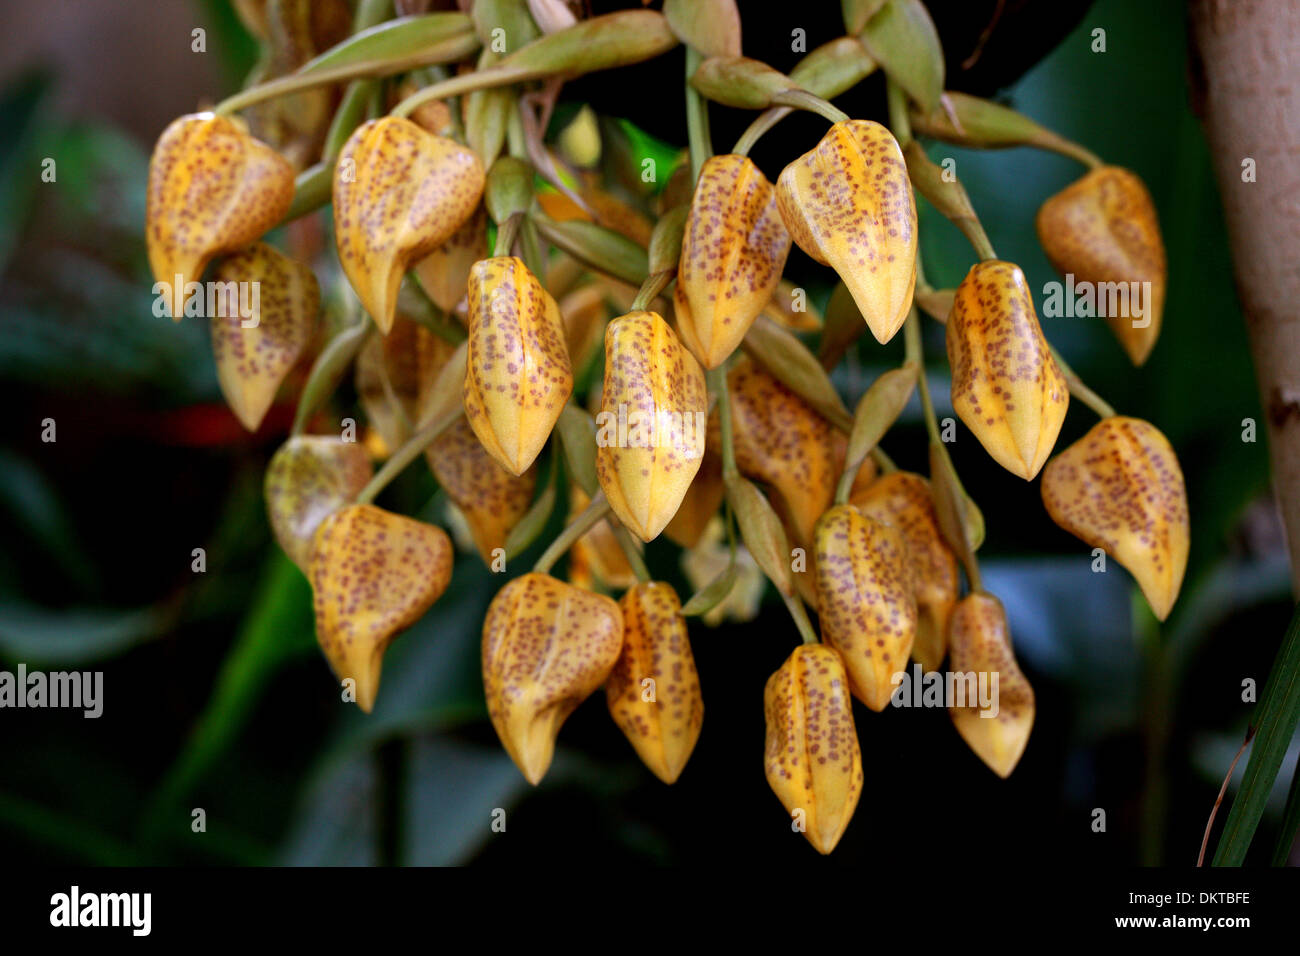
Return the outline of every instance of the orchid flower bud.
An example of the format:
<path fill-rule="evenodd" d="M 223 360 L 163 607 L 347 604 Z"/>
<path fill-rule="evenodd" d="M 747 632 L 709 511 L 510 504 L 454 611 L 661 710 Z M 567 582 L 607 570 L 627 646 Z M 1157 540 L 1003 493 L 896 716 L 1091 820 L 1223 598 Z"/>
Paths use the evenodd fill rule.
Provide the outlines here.
<path fill-rule="evenodd" d="M 821 854 L 830 854 L 847 828 L 861 795 L 863 780 L 861 753 L 854 724 L 848 678 L 842 658 L 834 648 L 821 644 L 804 644 L 797 647 L 781 667 L 769 678 L 765 690 L 766 731 L 765 770 L 768 783 L 791 815 L 795 825 Z"/>
<path fill-rule="evenodd" d="M 301 435 L 292 437 L 273 454 L 266 471 L 264 490 L 270 527 L 285 553 L 304 573 L 308 574 L 314 534 L 324 519 L 352 501 L 371 479 L 373 471 L 369 455 L 363 445 L 331 436 Z"/>
<path fill-rule="evenodd" d="M 500 590 L 489 606 L 483 629 L 482 669 L 489 716 L 506 750 L 529 782 L 538 784 L 552 761 L 555 743 L 561 725 L 583 700 L 603 685 L 618 661 L 623 641 L 622 613 L 613 599 L 566 584 L 546 574 L 533 572 L 512 580 Z"/>
<path fill-rule="evenodd" d="M 976 263 L 959 285 L 947 327 L 947 348 L 952 374 L 952 401 L 955 411 L 997 463 L 1028 481 L 1034 479 L 1050 454 L 1065 417 L 1069 399 L 1068 385 L 1042 333 L 1024 273 L 1013 263 L 991 260 Z"/>
<path fill-rule="evenodd" d="M 150 161 L 146 205 L 146 239 L 151 270 L 158 284 L 173 289 L 173 303 L 188 283 L 198 281 L 210 260 L 218 254 L 235 251 L 257 240 L 280 221 L 289 208 L 294 194 L 294 172 L 291 164 L 269 146 L 251 136 L 239 120 L 210 113 L 188 114 L 173 121 L 160 136 Z M 184 317 L 173 307 L 173 320 Z"/>
<path fill-rule="evenodd" d="M 261 242 L 223 259 L 215 269 L 215 282 L 233 291 L 253 287 L 247 315 L 242 308 L 219 310 L 211 318 L 211 338 L 219 385 L 231 409 L 247 430 L 256 431 L 274 400 L 280 386 L 315 335 L 320 304 L 319 286 L 310 268 Z M 232 293 L 242 307 L 241 293 Z"/>
<path fill-rule="evenodd" d="M 652 311 L 634 311 L 612 321 L 605 331 L 605 367 L 601 411 L 597 417 L 597 477 L 612 509 L 625 526 L 644 541 L 653 540 L 673 518 L 701 465 L 707 430 L 707 398 L 703 371 L 663 318 Z"/>
<path fill-rule="evenodd" d="M 676 782 L 698 741 L 703 719 L 703 705 L 698 677 L 680 601 L 670 584 L 646 581 L 626 591 L 620 603 L 623 615 L 623 650 L 605 686 L 610 713 L 647 767 L 667 785 Z"/>
<path fill-rule="evenodd" d="M 870 519 L 897 527 L 906 542 L 917 606 L 917 626 L 911 655 L 927 671 L 937 671 L 946 656 L 949 619 L 959 593 L 958 559 L 946 543 L 939 525 L 928 481 L 919 475 L 897 470 L 850 494 L 850 503 Z"/>
<path fill-rule="evenodd" d="M 832 426 L 807 403 L 749 359 L 737 362 L 727 376 L 733 426 L 733 441 L 737 466 L 744 474 L 777 490 L 782 508 L 792 523 L 795 539 L 802 544 L 810 543 L 817 519 L 832 503 L 843 460 L 843 442 L 837 443 Z"/>
<path fill-rule="evenodd" d="M 342 681 L 353 680 L 357 705 L 368 714 L 372 709 L 379 685 L 383 654 L 398 634 L 414 624 L 443 593 L 451 580 L 453 546 L 443 529 L 366 504 L 347 506 L 324 519 L 315 535 L 308 574 L 313 588 L 317 638 L 335 674 Z"/>
<path fill-rule="evenodd" d="M 950 646 L 950 669 L 957 676 L 954 685 L 960 695 L 960 703 L 950 703 L 948 710 L 959 733 L 976 755 L 1000 777 L 1007 778 L 1017 764 L 1026 746 L 1035 717 L 1035 700 L 1032 688 L 1018 666 L 1013 653 L 1004 609 L 996 597 L 976 591 L 959 601 L 951 617 Z"/>
<path fill-rule="evenodd" d="M 687 343 L 706 368 L 716 368 L 736 349 L 755 319 L 769 303 L 776 291 L 792 241 L 778 211 L 774 188 L 748 157 L 731 154 L 711 157 L 703 164 L 686 225 L 677 275 L 678 298 L 677 321 Z"/>
<path fill-rule="evenodd" d="M 877 341 L 887 343 L 902 325 L 910 309 L 916 276 L 917 218 L 914 196 L 903 154 L 888 128 L 865 119 L 835 123 L 815 148 L 788 165 L 777 180 L 778 207 L 794 242 L 816 261 L 833 267 L 843 280 Z"/>
<path fill-rule="evenodd" d="M 388 116 L 363 123 L 346 141 L 335 169 L 333 189 L 335 235 L 340 264 L 367 311 L 384 334 L 392 328 L 400 283 L 406 270 L 450 240 L 479 206 L 485 180 L 483 165 L 474 153 L 454 141 L 428 133 L 410 120 Z"/>
<path fill-rule="evenodd" d="M 917 629 L 917 605 L 913 589 L 911 561 L 903 533 L 895 527 L 866 516 L 851 505 L 841 505 L 828 510 L 818 522 L 814 541 L 818 608 L 824 640 L 841 654 L 849 675 L 852 693 L 872 710 L 882 711 L 895 691 L 894 674 L 905 669 Z"/>
<path fill-rule="evenodd" d="M 519 258 L 495 257 L 477 262 L 471 270 L 469 284 L 469 349 L 463 399 L 468 420 L 487 451 L 512 474 L 519 475 L 528 469 L 544 446 L 572 390 L 574 377 L 565 343 L 563 322 L 556 302 Z"/>
<path fill-rule="evenodd" d="M 1097 314 L 1103 316 L 1135 365 L 1143 365 L 1153 348 L 1160 331 L 1167 279 L 1166 255 L 1154 204 L 1142 180 L 1130 171 L 1116 166 L 1103 166 L 1093 170 L 1043 203 L 1036 220 L 1040 243 L 1053 266 L 1060 274 L 1073 276 L 1075 283 L 1090 283 L 1097 291 Z M 1120 297 L 1103 306 L 1102 292 L 1114 288 Z"/>
<path fill-rule="evenodd" d="M 1184 479 L 1173 448 L 1162 433 L 1146 421 L 1116 415 L 1100 420 L 1087 434 L 1054 458 L 1043 472 L 1042 493 L 1047 512 L 1058 525 L 1091 546 L 1101 548 L 1132 573 L 1158 619 L 1165 620 L 1178 596 L 1188 560 L 1190 527 Z"/>
<path fill-rule="evenodd" d="M 444 431 L 424 453 L 437 482 L 460 511 L 469 527 L 475 546 L 485 563 L 492 566 L 495 549 L 504 548 L 508 533 L 529 511 L 538 479 L 535 466 L 518 477 L 506 471 L 484 448 L 467 421 L 462 416 Z"/>

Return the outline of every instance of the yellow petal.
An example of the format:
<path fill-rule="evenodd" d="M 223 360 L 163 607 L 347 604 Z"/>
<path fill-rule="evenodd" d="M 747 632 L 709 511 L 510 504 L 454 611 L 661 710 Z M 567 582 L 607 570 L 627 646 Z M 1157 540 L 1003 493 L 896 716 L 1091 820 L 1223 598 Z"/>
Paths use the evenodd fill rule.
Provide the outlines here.
<path fill-rule="evenodd" d="M 1103 419 L 1084 436 L 1051 461 L 1043 473 L 1042 496 L 1049 515 L 1060 526 L 1093 547 L 1101 547 L 1134 575 L 1156 616 L 1164 621 L 1178 596 L 1187 564 L 1190 528 L 1184 479 L 1174 451 L 1165 436 L 1149 423 L 1135 418 L 1117 416 Z"/>
<path fill-rule="evenodd" d="M 798 396 L 755 363 L 747 359 L 736 362 L 728 375 L 736 464 L 744 474 L 773 487 L 779 493 L 779 510 L 787 512 L 796 541 L 805 545 L 812 541 L 813 528 L 820 515 L 831 505 L 843 462 L 843 440 L 838 444 L 831 425 Z"/>
<path fill-rule="evenodd" d="M 679 599 L 670 584 L 649 582 L 636 585 L 625 593 L 620 603 L 623 616 L 623 650 L 606 684 L 607 701 L 614 720 L 648 768 L 665 783 L 675 783 L 688 760 L 701 732 L 703 709 L 699 680 Z"/>
<path fill-rule="evenodd" d="M 519 258 L 495 257 L 474 264 L 469 281 L 469 346 L 464 401 L 467 418 L 486 450 L 512 474 L 523 474 L 544 446 L 572 390 L 573 376 L 558 305 Z"/>
<path fill-rule="evenodd" d="M 722 463 L 720 451 L 706 443 L 705 451 L 698 471 L 691 483 L 675 515 L 663 530 L 667 537 L 684 548 L 693 548 L 698 544 L 706 529 L 722 505 L 726 490 L 722 475 Z"/>
<path fill-rule="evenodd" d="M 446 312 L 452 312 L 466 297 L 470 271 L 475 262 L 487 257 L 487 212 L 481 205 L 448 240 L 416 264 L 415 271 L 422 287 L 432 301 Z"/>
<path fill-rule="evenodd" d="M 1042 204 L 1037 217 L 1037 231 L 1045 254 L 1059 273 L 1073 275 L 1075 283 L 1090 283 L 1096 286 L 1098 314 L 1102 313 L 1101 299 L 1120 294 L 1117 308 L 1106 308 L 1104 317 L 1135 365 L 1143 364 L 1154 347 L 1161 325 L 1167 278 L 1166 256 L 1154 204 L 1141 178 L 1121 167 L 1103 166 L 1093 170 Z M 1139 283 L 1136 293 L 1130 283 Z"/>
<path fill-rule="evenodd" d="M 150 161 L 146 212 L 148 257 L 155 280 L 171 288 L 199 280 L 208 262 L 217 254 L 234 251 L 257 240 L 283 218 L 294 196 L 294 174 L 291 165 L 269 146 L 253 138 L 238 121 L 211 113 L 187 114 L 172 122 L 160 136 Z"/>
<path fill-rule="evenodd" d="M 223 259 L 215 269 L 213 289 L 220 282 L 230 307 L 216 310 L 228 314 L 210 317 L 212 346 L 220 388 L 235 415 L 249 432 L 257 430 L 284 379 L 291 370 L 314 335 L 320 306 L 319 286 L 310 268 L 267 245 L 260 243 Z M 241 314 L 244 301 L 250 306 L 248 315 Z"/>
<path fill-rule="evenodd" d="M 928 481 L 919 475 L 898 471 L 884 476 L 863 488 L 853 490 L 849 502 L 868 518 L 897 527 L 906 541 L 917 605 L 917 627 L 911 655 L 927 671 L 937 671 L 946 656 L 949 620 L 959 592 L 958 560 L 944 540 L 936 515 Z"/>
<path fill-rule="evenodd" d="M 333 436 L 301 435 L 292 437 L 275 452 L 267 467 L 264 490 L 270 524 L 277 540 L 287 555 L 304 573 L 308 573 L 314 535 L 321 522 L 329 515 L 350 502 L 371 479 L 373 470 L 366 447 L 359 442 L 346 442 Z"/>
<path fill-rule="evenodd" d="M 889 341 L 902 325 L 910 308 L 914 288 L 917 247 L 917 223 L 915 201 L 903 154 L 892 134 L 882 125 L 864 119 L 835 123 L 815 148 L 785 167 L 777 182 L 778 207 L 794 242 L 815 260 L 833 267 L 843 280 L 874 336 L 882 343 Z"/>
<path fill-rule="evenodd" d="M 730 154 L 712 157 L 703 164 L 685 227 L 677 279 L 689 309 L 677 315 L 679 327 L 688 322 L 694 327 L 685 339 L 705 367 L 716 368 L 737 348 L 755 318 L 762 312 L 775 294 L 792 240 L 778 212 L 773 186 L 747 157 Z"/>
<path fill-rule="evenodd" d="M 398 634 L 415 623 L 444 592 L 450 580 L 453 557 L 452 543 L 443 529 L 368 505 L 349 505 L 326 518 L 316 532 L 310 565 L 318 641 L 337 678 L 355 680 L 356 703 L 364 712 L 370 712 L 377 694 L 384 652 Z"/>
<path fill-rule="evenodd" d="M 1068 385 L 1044 338 L 1023 272 L 1013 263 L 991 260 L 975 264 L 958 287 L 947 329 L 947 348 L 952 374 L 952 400 L 954 409 L 989 453 L 1002 467 L 1030 481 L 1036 476 L 1050 454 L 1066 414 L 1069 398 Z"/>
<path fill-rule="evenodd" d="M 477 155 L 451 140 L 428 133 L 409 120 L 388 116 L 362 124 L 345 143 L 335 169 L 333 189 L 335 235 L 340 264 L 367 311 L 384 334 L 391 330 L 401 278 L 408 268 L 447 242 L 478 207 L 486 176 Z"/>
<path fill-rule="evenodd" d="M 853 719 L 848 677 L 839 653 L 825 644 L 801 644 L 769 679 L 765 689 L 766 732 L 765 771 L 768 783 L 811 844 L 823 855 L 831 852 L 847 828 L 861 794 L 863 778 L 860 748 Z"/>
<path fill-rule="evenodd" d="M 597 417 L 597 477 L 614 513 L 635 534 L 647 542 L 656 537 L 676 513 L 701 464 L 707 429 L 705 377 L 698 363 L 658 313 L 637 310 L 614 320 L 606 328 L 605 365 L 601 410 Z"/>
<path fill-rule="evenodd" d="M 917 621 L 917 607 L 912 585 L 910 560 L 905 538 L 897 528 L 866 516 L 849 504 L 829 509 L 817 524 L 815 540 L 818 607 L 824 641 L 841 653 L 848 671 L 853 694 L 874 711 L 884 710 L 895 690 L 894 675 L 905 669 L 915 636 Z"/>
<path fill-rule="evenodd" d="M 950 670 L 961 679 L 954 681 L 955 699 L 949 702 L 948 710 L 960 735 L 981 760 L 1001 777 L 1006 778 L 1013 771 L 1025 749 L 1035 717 L 1034 692 L 1015 661 L 1003 606 L 997 599 L 985 593 L 973 593 L 958 602 L 951 619 L 950 646 Z M 988 695 L 984 700 L 979 699 L 982 692 Z"/>
<path fill-rule="evenodd" d="M 536 485 L 536 468 L 531 468 L 519 477 L 509 473 L 487 453 L 466 420 L 462 417 L 444 431 L 426 452 L 426 458 L 439 484 L 462 513 L 471 531 L 475 545 L 485 563 L 492 564 L 494 549 L 504 548 L 507 535 L 530 508 Z"/>
<path fill-rule="evenodd" d="M 550 765 L 559 728 L 576 707 L 605 682 L 619 658 L 623 639 L 621 611 L 612 599 L 564 583 L 548 575 L 532 572 L 508 582 L 490 604 L 483 628 L 482 663 L 485 692 L 490 718 L 505 748 L 529 782 L 538 784 Z"/>

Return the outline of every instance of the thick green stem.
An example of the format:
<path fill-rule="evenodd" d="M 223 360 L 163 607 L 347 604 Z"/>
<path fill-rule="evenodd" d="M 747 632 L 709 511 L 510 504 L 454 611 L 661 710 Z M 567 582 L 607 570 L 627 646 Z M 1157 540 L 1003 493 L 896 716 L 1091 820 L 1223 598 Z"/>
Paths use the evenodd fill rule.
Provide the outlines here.
<path fill-rule="evenodd" d="M 709 370 L 707 379 L 710 390 L 717 396 L 717 406 L 721 428 L 723 471 L 724 482 L 729 485 L 740 476 L 735 459 L 733 428 L 725 365 Z"/>
<path fill-rule="evenodd" d="M 511 250 L 522 226 L 523 213 L 517 212 L 506 218 L 504 222 L 499 225 L 496 237 L 493 255 L 498 257 L 511 255 Z"/>
<path fill-rule="evenodd" d="M 669 270 L 652 274 L 645 279 L 631 305 L 631 311 L 645 310 L 673 279 L 674 272 Z"/>
<path fill-rule="evenodd" d="M 464 414 L 464 408 L 459 406 L 422 428 L 413 435 L 388 459 L 380 470 L 355 498 L 356 504 L 368 504 L 402 471 Z"/>
<path fill-rule="evenodd" d="M 818 643 L 819 639 L 811 624 L 801 599 L 797 593 L 792 593 L 788 595 L 783 594 L 783 598 L 801 636 L 803 643 L 808 644 Z"/>
<path fill-rule="evenodd" d="M 847 122 L 851 117 L 820 97 L 804 90 L 792 89 L 776 94 L 772 99 L 773 105 L 791 107 L 815 113 L 833 123 Z"/>
<path fill-rule="evenodd" d="M 651 580 L 650 573 L 641 553 L 628 529 L 615 519 L 610 522 L 615 537 L 627 560 L 639 582 L 645 583 Z"/>
<path fill-rule="evenodd" d="M 555 538 L 535 564 L 533 570 L 537 573 L 548 573 L 556 562 L 579 538 L 593 527 L 609 513 L 610 507 L 602 491 L 597 491 L 584 511 Z"/>
<path fill-rule="evenodd" d="M 886 85 L 888 109 L 891 129 L 900 146 L 905 148 L 913 139 L 907 104 L 906 94 L 900 86 L 891 79 L 887 81 Z"/>
<path fill-rule="evenodd" d="M 690 81 L 703 59 L 699 51 L 688 47 L 686 54 L 686 112 L 692 176 L 692 189 L 698 181 L 701 169 L 705 161 L 712 156 L 713 152 L 707 117 L 707 107 L 705 99 L 694 87 Z"/>

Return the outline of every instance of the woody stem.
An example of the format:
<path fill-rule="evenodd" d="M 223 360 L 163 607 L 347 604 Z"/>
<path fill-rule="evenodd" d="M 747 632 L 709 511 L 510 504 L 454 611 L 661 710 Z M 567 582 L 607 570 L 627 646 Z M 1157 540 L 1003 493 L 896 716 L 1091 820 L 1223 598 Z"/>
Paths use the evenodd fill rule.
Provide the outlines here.
<path fill-rule="evenodd" d="M 559 558 L 584 534 L 593 527 L 609 513 L 610 506 L 603 492 L 598 490 L 586 507 L 551 543 L 535 564 L 533 570 L 537 573 L 548 573 Z"/>

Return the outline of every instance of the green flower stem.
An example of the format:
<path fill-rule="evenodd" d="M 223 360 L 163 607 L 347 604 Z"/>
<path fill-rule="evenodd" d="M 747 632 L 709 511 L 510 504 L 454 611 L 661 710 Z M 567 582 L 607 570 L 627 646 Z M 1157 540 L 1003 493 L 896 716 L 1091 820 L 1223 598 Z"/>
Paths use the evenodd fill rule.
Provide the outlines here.
<path fill-rule="evenodd" d="M 631 305 L 631 311 L 646 310 L 674 278 L 674 271 L 666 270 L 649 275 L 642 284 Z"/>
<path fill-rule="evenodd" d="M 905 148 L 914 139 L 911 127 L 906 95 L 900 86 L 889 78 L 886 86 L 888 110 L 891 129 L 901 148 Z"/>
<path fill-rule="evenodd" d="M 877 466 L 883 474 L 888 474 L 898 470 L 896 463 L 878 445 L 871 450 L 870 454 Z"/>
<path fill-rule="evenodd" d="M 351 364 L 375 329 L 371 319 L 367 316 L 359 322 L 344 329 L 335 335 L 320 353 L 314 363 L 300 397 L 291 431 L 293 437 L 303 433 L 312 415 L 334 391 L 346 370 Z"/>
<path fill-rule="evenodd" d="M 1049 349 L 1053 358 L 1057 363 L 1066 379 L 1070 392 L 1077 398 L 1082 401 L 1102 418 L 1113 417 L 1116 413 L 1113 407 L 1087 386 L 1068 364 L 1054 346 L 1049 344 Z"/>
<path fill-rule="evenodd" d="M 731 153 L 746 156 L 757 142 L 783 119 L 795 111 L 793 107 L 785 106 L 773 106 L 764 111 L 754 120 L 737 141 Z"/>
<path fill-rule="evenodd" d="M 729 486 L 740 476 L 735 459 L 733 426 L 724 364 L 708 371 L 707 376 L 710 391 L 717 397 L 717 406 L 721 428 L 723 471 L 724 482 Z"/>
<path fill-rule="evenodd" d="M 783 598 L 800 634 L 804 644 L 814 644 L 819 643 L 819 639 L 811 624 L 801 598 L 797 592 L 788 595 L 782 594 Z"/>
<path fill-rule="evenodd" d="M 358 504 L 368 504 L 402 471 L 444 432 L 458 420 L 465 412 L 461 405 L 430 423 L 415 433 L 388 459 L 380 470 L 353 500 Z"/>
<path fill-rule="evenodd" d="M 401 101 L 390 112 L 391 116 L 406 117 L 422 104 L 434 100 L 444 99 L 477 91 L 543 78 L 549 75 L 546 70 L 496 66 L 485 69 L 455 76 L 417 91 Z"/>
<path fill-rule="evenodd" d="M 690 81 L 702 61 L 703 57 L 696 49 L 688 47 L 686 54 L 686 113 L 692 177 L 692 189 L 698 181 L 701 169 L 705 161 L 713 155 L 713 151 L 707 116 L 707 105 L 705 99 L 694 87 Z"/>
<path fill-rule="evenodd" d="M 644 583 L 649 582 L 651 578 L 649 571 L 632 535 L 619 520 L 610 520 L 610 525 L 617 541 L 639 582 Z"/>
<path fill-rule="evenodd" d="M 493 253 L 494 257 L 509 256 L 512 248 L 519 233 L 522 224 L 523 214 L 516 212 L 507 217 L 505 221 L 499 225 Z"/>
<path fill-rule="evenodd" d="M 602 491 L 597 491 L 584 511 L 556 537 L 534 565 L 533 571 L 537 573 L 548 573 L 559 558 L 584 534 L 593 527 L 609 513 L 610 506 Z"/>
<path fill-rule="evenodd" d="M 921 318 L 914 304 L 904 326 L 904 336 L 906 360 L 918 363 L 917 385 L 923 408 L 924 418 L 928 435 L 932 443 L 941 441 L 936 414 L 933 406 L 925 369 L 921 333 Z"/>
<path fill-rule="evenodd" d="M 832 123 L 846 122 L 850 119 L 848 115 L 820 97 L 801 89 L 791 89 L 776 94 L 771 100 L 774 105 L 792 107 L 816 113 Z"/>

